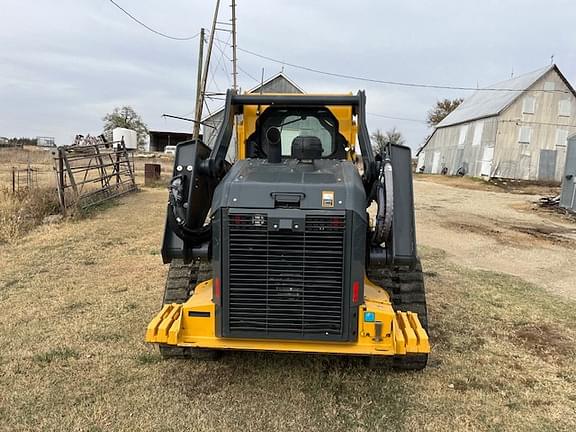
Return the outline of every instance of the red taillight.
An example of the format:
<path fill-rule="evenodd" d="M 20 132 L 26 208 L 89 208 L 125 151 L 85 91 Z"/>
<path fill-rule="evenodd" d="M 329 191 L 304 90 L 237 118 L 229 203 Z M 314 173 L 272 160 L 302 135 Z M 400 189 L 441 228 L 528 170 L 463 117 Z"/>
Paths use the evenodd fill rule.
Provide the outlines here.
<path fill-rule="evenodd" d="M 358 303 L 359 299 L 359 293 L 360 285 L 358 281 L 356 281 L 353 283 L 352 292 L 352 302 L 354 303 Z"/>
<path fill-rule="evenodd" d="M 240 215 L 232 215 L 232 221 L 234 225 L 240 225 L 242 222 L 242 216 Z"/>
<path fill-rule="evenodd" d="M 220 278 L 216 277 L 213 282 L 214 286 L 214 294 L 216 302 L 220 303 L 219 302 L 221 297 L 221 282 Z"/>

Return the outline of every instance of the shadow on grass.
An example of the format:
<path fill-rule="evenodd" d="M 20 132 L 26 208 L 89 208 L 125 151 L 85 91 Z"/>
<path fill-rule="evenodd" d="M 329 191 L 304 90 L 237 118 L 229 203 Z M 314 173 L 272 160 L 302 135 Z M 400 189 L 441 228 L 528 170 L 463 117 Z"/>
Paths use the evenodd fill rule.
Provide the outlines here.
<path fill-rule="evenodd" d="M 364 425 L 378 429 L 384 424 L 392 430 L 397 430 L 402 427 L 406 392 L 402 383 L 407 374 L 384 368 L 373 369 L 367 366 L 366 358 L 359 357 L 277 353 L 228 351 L 217 361 L 176 360 L 164 362 L 166 379 L 176 380 L 183 395 L 193 404 L 208 399 L 217 404 L 231 397 L 228 403 L 238 407 L 238 413 L 261 410 L 269 413 L 259 426 L 263 428 L 271 427 L 279 421 L 286 425 L 286 419 L 280 421 L 285 411 L 294 410 L 296 416 L 306 419 L 305 424 L 313 425 L 321 430 L 350 430 L 358 426 L 359 421 Z M 253 427 L 252 419 L 239 415 L 235 422 L 240 426 Z"/>

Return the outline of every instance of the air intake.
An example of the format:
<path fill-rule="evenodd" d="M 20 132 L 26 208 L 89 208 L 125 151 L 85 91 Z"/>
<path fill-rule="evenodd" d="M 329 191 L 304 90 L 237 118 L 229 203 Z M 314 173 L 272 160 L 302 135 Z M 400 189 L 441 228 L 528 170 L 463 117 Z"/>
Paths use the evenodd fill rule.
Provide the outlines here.
<path fill-rule="evenodd" d="M 343 312 L 344 308 L 344 269 L 346 220 L 345 214 L 334 211 L 335 215 L 306 215 L 304 226 L 297 229 L 274 229 L 267 214 L 229 214 L 227 221 L 229 236 L 228 246 L 224 245 L 224 255 L 228 254 L 227 286 L 223 288 L 224 304 L 224 333 L 232 337 L 246 337 L 294 339 L 319 339 L 344 340 Z"/>

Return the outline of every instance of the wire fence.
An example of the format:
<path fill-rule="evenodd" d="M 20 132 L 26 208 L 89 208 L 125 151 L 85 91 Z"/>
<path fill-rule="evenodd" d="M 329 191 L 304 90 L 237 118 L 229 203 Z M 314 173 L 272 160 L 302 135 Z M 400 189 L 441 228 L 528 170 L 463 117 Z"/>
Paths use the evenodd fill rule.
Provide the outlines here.
<path fill-rule="evenodd" d="M 33 169 L 30 165 L 25 168 L 12 167 L 11 177 L 12 181 L 12 192 L 13 194 L 38 188 L 38 174 L 39 170 L 34 168 Z"/>

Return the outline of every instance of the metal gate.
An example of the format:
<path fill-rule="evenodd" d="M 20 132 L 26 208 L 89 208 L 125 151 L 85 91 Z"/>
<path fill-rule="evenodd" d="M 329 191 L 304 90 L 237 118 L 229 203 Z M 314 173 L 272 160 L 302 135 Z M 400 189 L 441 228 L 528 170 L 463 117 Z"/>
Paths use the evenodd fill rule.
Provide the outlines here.
<path fill-rule="evenodd" d="M 564 175 L 562 179 L 562 185 L 560 201 L 560 206 L 571 210 L 576 211 L 576 134 L 569 139 L 567 144 L 566 161 Z"/>

